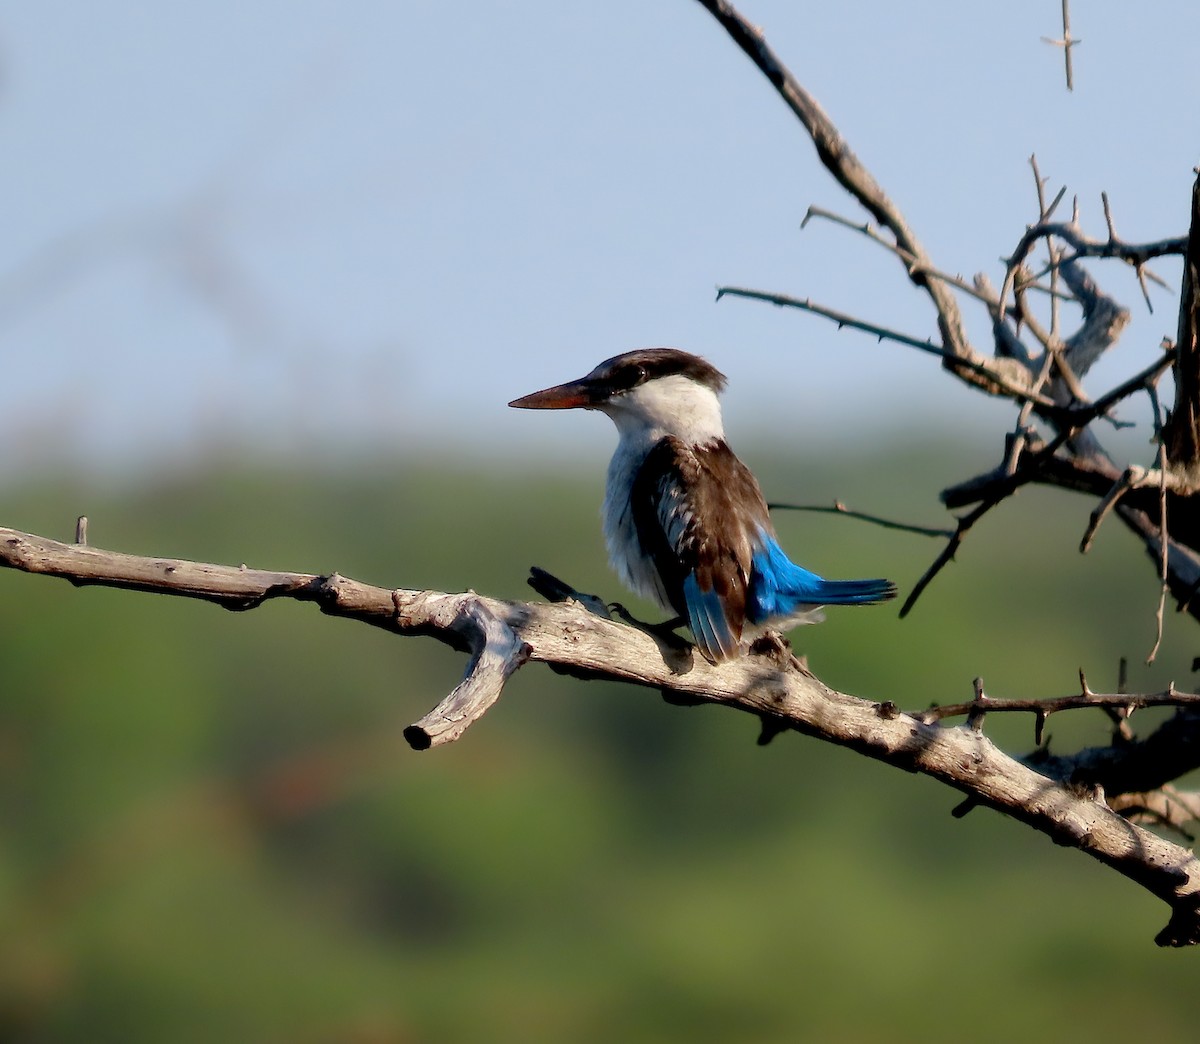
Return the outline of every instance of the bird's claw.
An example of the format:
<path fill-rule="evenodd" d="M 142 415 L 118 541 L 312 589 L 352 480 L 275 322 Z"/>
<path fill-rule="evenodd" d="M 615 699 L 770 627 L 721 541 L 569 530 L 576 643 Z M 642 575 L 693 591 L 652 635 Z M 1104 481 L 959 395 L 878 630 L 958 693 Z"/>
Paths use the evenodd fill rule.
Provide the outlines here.
<path fill-rule="evenodd" d="M 686 625 L 686 621 L 678 616 L 659 623 L 651 623 L 635 618 L 622 603 L 612 602 L 607 605 L 611 613 L 629 625 L 648 634 L 669 646 L 678 649 L 690 649 L 693 644 L 675 632 L 679 628 Z"/>

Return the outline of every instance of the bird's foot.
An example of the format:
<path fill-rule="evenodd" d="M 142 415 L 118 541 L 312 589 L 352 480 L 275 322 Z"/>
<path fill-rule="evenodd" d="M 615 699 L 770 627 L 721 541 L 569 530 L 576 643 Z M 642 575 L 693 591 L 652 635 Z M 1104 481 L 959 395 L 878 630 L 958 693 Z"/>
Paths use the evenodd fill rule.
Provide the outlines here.
<path fill-rule="evenodd" d="M 538 593 L 552 602 L 562 602 L 573 600 L 581 604 L 588 612 L 606 619 L 611 619 L 611 615 L 603 599 L 596 595 L 578 591 L 564 581 L 536 566 L 531 566 L 530 575 L 527 580 L 528 585 Z"/>
<path fill-rule="evenodd" d="M 751 643 L 749 650 L 750 654 L 765 656 L 773 660 L 781 666 L 792 667 L 808 674 L 808 669 L 805 657 L 798 657 L 794 654 L 790 643 L 781 632 L 767 629 Z"/>

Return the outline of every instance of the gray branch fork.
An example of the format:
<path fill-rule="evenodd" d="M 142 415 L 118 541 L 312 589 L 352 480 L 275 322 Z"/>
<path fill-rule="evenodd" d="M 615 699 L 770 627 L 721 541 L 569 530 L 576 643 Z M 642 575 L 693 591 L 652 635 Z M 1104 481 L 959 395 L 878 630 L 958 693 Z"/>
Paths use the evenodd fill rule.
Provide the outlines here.
<path fill-rule="evenodd" d="M 653 688 L 686 701 L 713 702 L 756 715 L 764 722 L 764 734 L 792 730 L 843 746 L 907 771 L 932 776 L 966 795 L 970 803 L 993 808 L 1047 835 L 1057 844 L 1077 848 L 1146 888 L 1170 906 L 1170 921 L 1155 939 L 1160 945 L 1181 946 L 1200 943 L 1200 863 L 1191 852 L 1122 817 L 1107 805 L 1101 792 L 1063 784 L 1004 753 L 983 734 L 979 721 L 955 727 L 900 711 L 893 702 L 867 700 L 832 689 L 806 669 L 780 641 L 759 643 L 749 656 L 717 666 L 660 637 L 598 615 L 576 600 L 553 603 L 504 601 L 475 594 L 380 588 L 338 575 L 280 572 L 119 553 L 0 528 L 0 566 L 63 578 L 77 586 L 96 585 L 202 599 L 236 611 L 251 609 L 274 597 L 313 602 L 326 614 L 351 618 L 402 635 L 425 635 L 472 655 L 461 683 L 429 713 L 404 731 L 409 744 L 419 750 L 456 740 L 496 702 L 508 677 L 530 659 L 580 678 L 618 680 Z"/>

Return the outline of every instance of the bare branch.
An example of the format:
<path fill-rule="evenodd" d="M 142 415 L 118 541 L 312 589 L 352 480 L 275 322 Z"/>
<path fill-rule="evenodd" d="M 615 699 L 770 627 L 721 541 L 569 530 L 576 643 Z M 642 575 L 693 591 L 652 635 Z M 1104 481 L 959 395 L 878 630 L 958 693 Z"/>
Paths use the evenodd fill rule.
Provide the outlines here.
<path fill-rule="evenodd" d="M 772 502 L 767 505 L 770 510 L 789 510 L 802 512 L 835 514 L 868 522 L 884 528 L 917 534 L 925 536 L 951 538 L 954 532 L 943 528 L 934 528 L 902 523 L 850 509 L 840 501 L 835 501 L 833 505 L 799 505 L 787 503 Z"/>
<path fill-rule="evenodd" d="M 1136 466 L 1130 466 L 1123 473 L 1120 479 L 1114 483 L 1109 491 L 1099 502 L 1089 517 L 1089 524 L 1080 542 L 1080 552 L 1084 554 L 1089 552 L 1096 534 L 1101 524 L 1126 492 L 1143 484 L 1145 480 L 1145 470 Z"/>
<path fill-rule="evenodd" d="M 1063 35 L 1061 39 L 1054 39 L 1042 36 L 1042 40 L 1046 43 L 1063 48 L 1064 53 L 1066 84 L 1068 91 L 1073 91 L 1073 69 L 1071 52 L 1074 47 L 1080 44 L 1082 40 L 1073 38 L 1070 31 L 1069 0 L 1062 0 L 1062 13 Z"/>
<path fill-rule="evenodd" d="M 1119 795 L 1109 801 L 1110 807 L 1135 822 L 1147 822 L 1175 830 L 1190 844 L 1194 843 L 1196 837 L 1186 828 L 1195 822 L 1200 821 L 1200 791 L 1181 791 L 1171 786 L 1164 786 L 1157 790 L 1144 793 Z"/>
<path fill-rule="evenodd" d="M 1032 481 L 1043 466 L 1054 457 L 1055 453 L 1068 437 L 1066 433 L 1061 433 L 1054 440 L 1015 463 L 1011 469 L 1004 465 L 994 474 L 986 492 L 979 498 L 980 502 L 975 509 L 958 519 L 956 529 L 944 549 L 914 586 L 899 613 L 901 618 L 907 616 L 927 586 L 954 557 L 966 534 L 984 515 L 1022 485 Z"/>
<path fill-rule="evenodd" d="M 1072 257 L 1059 265 L 1060 274 L 1083 309 L 1084 321 L 1078 331 L 1064 342 L 1064 355 L 1075 375 L 1084 376 L 1103 353 L 1117 341 L 1130 320 L 1130 313 L 1101 291 L 1095 282 Z M 1071 388 L 1077 399 L 1083 398 L 1076 389 Z"/>
<path fill-rule="evenodd" d="M 899 615 L 902 619 L 908 615 L 924 591 L 941 570 L 954 558 L 966 534 L 978 520 L 1000 501 L 1000 496 L 982 502 L 972 511 L 958 519 L 956 528 L 942 551 L 923 575 L 919 578 L 900 609 Z"/>
<path fill-rule="evenodd" d="M 496 702 L 508 677 L 528 660 L 532 651 L 530 646 L 519 639 L 511 626 L 497 618 L 477 596 L 467 593 L 454 615 L 454 626 L 461 630 L 474 651 L 462 682 L 435 708 L 417 722 L 404 729 L 404 737 L 414 749 L 419 750 L 454 741 Z M 405 600 L 400 592 L 394 592 L 394 601 L 398 617 L 411 621 L 415 619 L 414 602 Z"/>
<path fill-rule="evenodd" d="M 996 386 L 987 367 L 979 368 L 984 359 L 969 344 L 957 300 L 950 288 L 940 280 L 927 275 L 925 270 L 934 268 L 925 250 L 899 209 L 847 144 L 838 129 L 813 96 L 799 83 L 766 42 L 761 31 L 744 18 L 727 0 L 698 0 L 761 71 L 802 124 L 812 140 L 822 163 L 839 183 L 894 237 L 897 245 L 913 262 L 907 266 L 910 280 L 930 297 L 937 314 L 946 367 L 971 384 L 993 394 Z M 969 360 L 977 365 L 961 365 Z"/>
<path fill-rule="evenodd" d="M 60 576 L 76 584 L 100 584 L 203 599 L 241 610 L 280 596 L 316 602 L 323 612 L 355 619 L 402 634 L 421 634 L 476 653 L 466 681 L 439 709 L 439 721 L 428 715 L 407 735 L 417 746 L 456 738 L 493 698 L 509 673 L 528 657 L 583 678 L 617 679 L 739 709 L 788 729 L 852 748 L 879 761 L 933 777 L 964 793 L 975 804 L 989 806 L 1089 855 L 1143 886 L 1170 906 L 1172 917 L 1155 939 L 1161 945 L 1183 946 L 1200 942 L 1200 862 L 1189 852 L 1123 819 L 1101 801 L 1055 781 L 1001 752 L 979 730 L 944 727 L 901 712 L 891 702 L 877 703 L 832 690 L 804 668 L 779 641 L 755 644 L 762 651 L 716 666 L 639 630 L 594 616 L 577 603 L 514 603 L 475 595 L 377 588 L 342 577 L 269 571 L 121 554 L 59 542 L 9 529 L 0 529 L 0 564 L 25 571 Z"/>
<path fill-rule="evenodd" d="M 1164 426 L 1164 439 L 1175 471 L 1191 478 L 1200 489 L 1200 170 L 1192 190 L 1189 236 L 1186 241 L 1176 344 L 1175 382 L 1176 392 L 1174 405 Z"/>
<path fill-rule="evenodd" d="M 1100 694 L 1085 690 L 1078 694 L 1046 699 L 1006 699 L 986 698 L 986 713 L 1033 713 L 1047 716 L 1064 710 L 1113 708 L 1121 711 L 1126 718 L 1137 710 L 1151 707 L 1174 706 L 1200 706 L 1200 694 L 1181 692 L 1172 685 L 1160 692 L 1147 694 L 1130 694 L 1126 693 Z M 954 704 L 933 706 L 917 716 L 929 722 L 973 714 L 979 707 L 979 699 Z"/>
<path fill-rule="evenodd" d="M 1029 442 L 1022 452 L 1043 455 L 1038 472 L 1029 480 L 1101 496 L 1108 496 L 1121 474 L 1106 457 L 1045 457 L 1046 444 L 1036 440 Z M 1172 364 L 1173 353 L 1167 354 L 1088 405 L 1064 408 L 1053 414 L 1058 422 L 1060 438 L 1066 438 L 1074 431 L 1103 415 L 1119 402 L 1140 390 L 1146 390 Z M 1009 482 L 1013 473 L 1003 465 L 943 490 L 940 498 L 948 508 L 958 508 L 983 500 L 994 493 L 998 485 Z M 1166 479 L 1169 489 L 1182 494 L 1191 494 L 1195 489 L 1188 481 L 1169 474 Z M 1158 479 L 1157 472 L 1144 472 L 1142 477 Z M 1146 483 L 1140 480 L 1130 487 L 1137 489 Z"/>
<path fill-rule="evenodd" d="M 792 307 L 811 312 L 834 321 L 840 327 L 851 327 L 874 335 L 880 340 L 889 340 L 908 345 L 946 360 L 953 360 L 956 366 L 986 378 L 988 385 L 993 391 L 1003 393 L 1021 401 L 1031 399 L 1039 405 L 1051 409 L 1055 408 L 1055 403 L 1045 396 L 1031 392 L 1026 386 L 1028 382 L 1026 372 L 1022 366 L 1004 365 L 1006 360 L 985 360 L 980 357 L 962 357 L 935 344 L 929 338 L 924 340 L 864 321 L 848 314 L 831 309 L 806 299 L 744 288 L 722 286 L 717 288 L 717 300 L 728 295 L 764 301 L 782 307 Z"/>
<path fill-rule="evenodd" d="M 1118 239 L 1095 240 L 1085 235 L 1079 227 L 1077 212 L 1070 222 L 1042 222 L 1027 229 L 1019 241 L 1011 259 L 1012 264 L 1020 264 L 1027 257 L 1034 243 L 1041 239 L 1057 238 L 1068 244 L 1074 252 L 1065 260 L 1074 261 L 1087 257 L 1120 259 L 1135 268 L 1156 257 L 1185 254 L 1187 237 L 1174 237 L 1143 243 L 1127 243 Z"/>
<path fill-rule="evenodd" d="M 921 263 L 881 233 L 875 226 L 868 222 L 857 222 L 822 207 L 811 205 L 801 223 L 802 229 L 814 218 L 820 218 L 858 233 L 880 245 L 902 261 L 910 271 L 917 271 L 940 280 L 960 291 L 985 303 L 995 303 L 995 294 L 969 282 L 960 275 L 953 275 Z M 1033 282 L 1026 288 L 1048 294 L 1064 297 L 1051 287 Z"/>

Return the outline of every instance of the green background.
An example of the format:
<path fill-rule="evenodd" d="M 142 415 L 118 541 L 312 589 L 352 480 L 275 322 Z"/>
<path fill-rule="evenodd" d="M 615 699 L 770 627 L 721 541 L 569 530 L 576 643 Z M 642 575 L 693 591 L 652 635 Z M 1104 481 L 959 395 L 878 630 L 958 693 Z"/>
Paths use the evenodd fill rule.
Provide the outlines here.
<path fill-rule="evenodd" d="M 499 703 L 454 746 L 415 754 L 400 735 L 461 677 L 463 658 L 426 639 L 401 639 L 280 600 L 241 615 L 191 601 L 100 589 L 0 572 L 0 1039 L 27 1041 L 657 1041 L 1192 1039 L 1198 954 L 1153 947 L 1168 910 L 1142 890 L 1090 860 L 987 810 L 952 819 L 957 793 L 796 734 L 756 747 L 757 721 L 726 709 L 669 707 L 651 690 L 562 678 L 533 663 L 513 677 Z M 597 517 L 602 461 L 551 474 L 428 458 L 317 463 L 211 461 L 186 473 L 99 484 L 74 475 L 4 489 L 2 524 L 69 541 L 77 513 L 89 514 L 93 545 L 129 552 L 351 576 L 377 584 L 527 597 L 526 570 L 534 563 L 610 599 L 626 597 L 606 568 Z M 1137 690 L 1187 682 L 1196 629 L 1172 613 L 1159 665 L 1145 669 L 1158 588 L 1136 541 L 1110 520 L 1086 558 L 1075 551 L 1091 506 L 1084 499 L 1031 488 L 987 517 L 905 622 L 890 607 L 830 612 L 827 624 L 792 632 L 793 643 L 832 686 L 911 709 L 967 698 L 978 674 L 992 696 L 1055 696 L 1075 690 L 1081 665 L 1094 689 L 1111 691 L 1122 654 Z M 930 441 L 893 454 L 774 458 L 747 451 L 771 498 L 830 503 L 945 525 L 936 490 L 993 463 L 994 452 Z M 888 575 L 909 590 L 941 544 L 839 518 L 778 514 L 783 541 L 800 561 L 831 576 Z M 1049 720 L 1054 750 L 1106 741 L 1105 718 L 1083 713 Z M 990 719 L 988 735 L 1016 754 L 1032 746 L 1032 721 Z"/>

